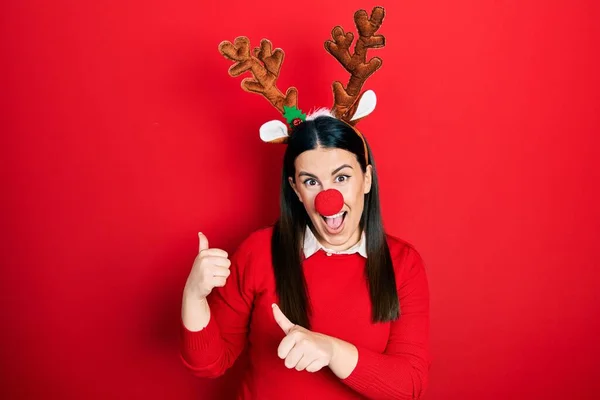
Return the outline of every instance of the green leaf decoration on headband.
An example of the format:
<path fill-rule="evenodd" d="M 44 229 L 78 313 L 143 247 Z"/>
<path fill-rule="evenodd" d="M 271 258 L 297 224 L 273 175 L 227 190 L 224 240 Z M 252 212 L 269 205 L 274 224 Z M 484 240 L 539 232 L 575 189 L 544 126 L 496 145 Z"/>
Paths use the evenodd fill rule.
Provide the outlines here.
<path fill-rule="evenodd" d="M 283 115 L 286 119 L 289 126 L 296 126 L 301 122 L 306 120 L 306 114 L 301 111 L 300 109 L 295 106 L 290 107 L 283 105 L 284 111 Z"/>

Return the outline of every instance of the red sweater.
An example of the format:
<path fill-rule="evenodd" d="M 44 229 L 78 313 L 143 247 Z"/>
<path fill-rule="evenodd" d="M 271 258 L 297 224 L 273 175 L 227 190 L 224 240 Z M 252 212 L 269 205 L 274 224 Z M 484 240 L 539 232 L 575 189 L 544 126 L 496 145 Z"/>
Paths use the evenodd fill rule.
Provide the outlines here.
<path fill-rule="evenodd" d="M 390 323 L 371 323 L 371 309 L 369 293 L 364 275 L 365 259 L 357 253 L 327 255 L 322 249 L 304 261 L 303 266 L 312 307 L 311 330 L 338 338 L 353 344 L 358 350 L 358 362 L 352 373 L 345 379 L 339 379 L 326 367 L 315 373 L 287 368 L 277 354 L 277 347 L 285 335 L 274 320 L 271 304 L 278 303 L 271 261 L 270 246 L 272 226 L 252 233 L 239 247 L 231 258 L 231 273 L 224 287 L 214 289 L 208 299 L 211 311 L 210 321 L 205 328 L 197 332 L 190 331 L 181 323 L 181 359 L 194 375 L 201 377 L 219 377 L 232 365 L 244 347 L 248 346 L 250 366 L 245 372 L 237 398 L 245 400 L 296 399 L 420 399 L 425 389 L 430 365 L 429 342 L 429 293 L 425 267 L 419 254 L 412 245 L 396 237 L 386 235 L 394 266 L 401 313 L 400 319 Z"/>

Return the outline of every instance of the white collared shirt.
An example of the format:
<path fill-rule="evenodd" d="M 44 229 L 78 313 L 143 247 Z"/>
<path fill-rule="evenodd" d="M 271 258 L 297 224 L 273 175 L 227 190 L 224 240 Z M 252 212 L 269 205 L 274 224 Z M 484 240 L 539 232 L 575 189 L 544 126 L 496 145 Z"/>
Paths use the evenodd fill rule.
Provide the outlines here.
<path fill-rule="evenodd" d="M 328 249 L 323 246 L 317 239 L 307 224 L 304 237 L 303 250 L 306 259 L 316 253 L 318 250 L 323 249 L 329 256 L 333 254 L 350 254 L 358 252 L 362 256 L 367 259 L 366 242 L 366 238 L 365 231 L 362 232 L 360 241 L 350 248 L 346 250 L 337 251 Z"/>

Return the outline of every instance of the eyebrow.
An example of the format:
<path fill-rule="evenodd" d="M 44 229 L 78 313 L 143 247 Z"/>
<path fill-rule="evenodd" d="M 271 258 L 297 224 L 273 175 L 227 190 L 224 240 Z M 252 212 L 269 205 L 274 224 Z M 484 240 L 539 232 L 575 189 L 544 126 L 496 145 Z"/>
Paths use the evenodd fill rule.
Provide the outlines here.
<path fill-rule="evenodd" d="M 345 168 L 348 168 L 353 169 L 353 167 L 347 164 L 345 164 L 337 168 L 333 171 L 331 175 L 334 175 L 340 171 Z M 308 176 L 316 179 L 317 177 L 317 176 L 308 172 L 302 171 L 299 174 L 299 176 Z"/>

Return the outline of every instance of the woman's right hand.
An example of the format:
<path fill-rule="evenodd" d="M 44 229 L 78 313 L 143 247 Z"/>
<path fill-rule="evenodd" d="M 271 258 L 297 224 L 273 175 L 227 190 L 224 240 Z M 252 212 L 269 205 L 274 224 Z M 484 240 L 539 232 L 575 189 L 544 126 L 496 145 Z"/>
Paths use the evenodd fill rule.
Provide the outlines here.
<path fill-rule="evenodd" d="M 201 300 L 205 299 L 214 287 L 220 287 L 224 286 L 229 275 L 231 262 L 228 258 L 228 253 L 223 250 L 215 248 L 209 248 L 208 240 L 204 234 L 199 232 L 199 252 L 194 262 L 185 286 L 185 292 L 193 297 Z"/>

